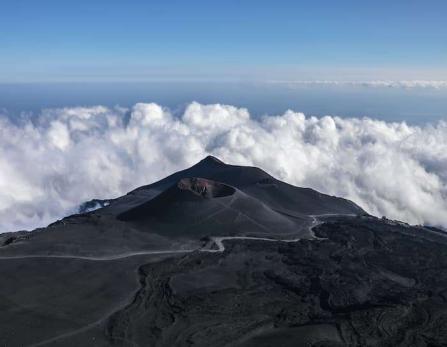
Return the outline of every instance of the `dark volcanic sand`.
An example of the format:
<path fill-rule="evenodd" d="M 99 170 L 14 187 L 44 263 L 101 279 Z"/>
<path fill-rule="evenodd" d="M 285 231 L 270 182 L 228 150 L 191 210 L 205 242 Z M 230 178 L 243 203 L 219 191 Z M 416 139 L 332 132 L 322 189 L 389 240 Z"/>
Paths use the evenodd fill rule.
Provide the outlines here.
<path fill-rule="evenodd" d="M 227 165 L 215 158 L 208 157 L 193 167 L 110 201 L 110 205 L 94 212 L 72 216 L 32 233 L 0 234 L 0 346 L 352 346 L 447 346 L 447 238 L 442 233 L 369 216 L 352 202 L 280 182 L 259 169 Z"/>

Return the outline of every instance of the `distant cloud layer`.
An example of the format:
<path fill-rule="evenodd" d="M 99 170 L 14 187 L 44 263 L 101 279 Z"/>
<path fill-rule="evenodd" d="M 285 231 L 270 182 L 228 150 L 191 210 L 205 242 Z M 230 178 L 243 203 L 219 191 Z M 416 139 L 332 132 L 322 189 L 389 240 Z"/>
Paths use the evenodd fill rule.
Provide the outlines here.
<path fill-rule="evenodd" d="M 156 104 L 137 104 L 129 111 L 118 108 L 111 109 L 104 107 L 51 109 L 43 111 L 37 118 L 21 120 L 18 124 L 0 116 L 0 232 L 42 226 L 75 211 L 79 204 L 89 199 L 117 197 L 138 186 L 149 183 L 193 164 L 208 154 L 212 154 L 229 163 L 259 166 L 275 176 L 292 184 L 314 188 L 323 192 L 351 199 L 371 213 L 409 222 L 447 226 L 447 123 L 441 122 L 436 125 L 423 127 L 409 126 L 404 123 L 390 123 L 369 119 L 345 119 L 329 116 L 317 118 L 289 111 L 282 115 L 253 119 L 247 110 L 225 105 L 203 105 L 193 102 L 178 117 Z"/>
<path fill-rule="evenodd" d="M 275 83 L 293 85 L 316 85 L 339 86 L 357 86 L 370 87 L 401 88 L 405 89 L 420 88 L 425 88 L 440 89 L 447 88 L 447 81 L 439 80 L 403 80 L 399 81 L 385 80 L 357 81 L 343 81 L 329 80 L 289 81 L 272 80 L 271 83 Z"/>

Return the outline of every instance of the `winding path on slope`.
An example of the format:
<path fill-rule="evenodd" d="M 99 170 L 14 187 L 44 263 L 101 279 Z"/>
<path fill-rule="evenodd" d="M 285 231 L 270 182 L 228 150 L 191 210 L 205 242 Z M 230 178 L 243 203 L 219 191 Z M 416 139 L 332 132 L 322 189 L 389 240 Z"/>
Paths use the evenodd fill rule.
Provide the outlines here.
<path fill-rule="evenodd" d="M 166 250 L 144 251 L 131 252 L 110 256 L 97 257 L 91 256 L 61 255 L 42 255 L 4 256 L 0 256 L 0 260 L 28 259 L 39 258 L 70 259 L 74 259 L 94 261 L 110 261 L 128 258 L 136 256 L 151 255 L 176 254 L 177 253 L 190 253 L 195 251 L 204 252 L 223 252 L 225 248 L 222 241 L 231 240 L 249 240 L 275 242 L 298 242 L 301 238 L 291 239 L 278 239 L 244 236 L 224 236 L 220 237 L 211 237 L 210 240 L 218 246 L 218 249 L 208 249 L 204 248 L 194 249 Z M 318 217 L 335 217 L 339 216 L 348 217 L 355 217 L 355 214 L 321 214 L 317 215 L 308 215 L 312 219 L 308 229 L 312 236 L 316 240 L 325 240 L 315 236 L 313 229 L 318 226 L 324 223 L 324 221 L 319 220 Z"/>
<path fill-rule="evenodd" d="M 110 261 L 124 259 L 136 256 L 151 255 L 176 254 L 174 253 L 190 253 L 196 250 L 160 250 L 158 251 L 142 251 L 125 253 L 117 255 L 100 257 L 83 256 L 67 255 L 34 255 L 12 256 L 4 256 L 0 257 L 0 260 L 27 259 L 41 258 L 68 259 L 72 259 L 94 261 Z"/>
<path fill-rule="evenodd" d="M 211 247 L 214 243 L 218 249 L 204 248 L 198 250 L 202 252 L 217 253 L 224 252 L 225 248 L 223 242 L 227 240 L 252 240 L 257 241 L 280 242 L 297 242 L 301 240 L 301 238 L 291 239 L 276 239 L 256 237 L 242 236 L 231 236 L 227 237 L 211 237 L 210 240 L 211 242 L 204 247 Z M 318 226 L 324 223 L 324 221 L 318 220 L 318 217 L 328 217 L 332 216 L 334 217 L 339 216 L 350 217 L 354 217 L 358 215 L 352 214 L 321 214 L 319 215 L 308 215 L 312 220 L 308 230 L 311 234 L 313 240 L 321 241 L 326 239 L 324 238 L 320 238 L 315 235 L 313 229 Z"/>

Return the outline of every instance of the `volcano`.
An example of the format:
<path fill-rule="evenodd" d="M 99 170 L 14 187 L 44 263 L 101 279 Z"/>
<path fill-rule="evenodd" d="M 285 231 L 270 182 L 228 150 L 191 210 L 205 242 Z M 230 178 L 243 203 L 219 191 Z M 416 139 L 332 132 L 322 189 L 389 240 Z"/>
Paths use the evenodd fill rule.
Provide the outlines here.
<path fill-rule="evenodd" d="M 442 231 L 371 216 L 353 202 L 305 188 L 296 187 L 280 181 L 259 168 L 230 165 L 210 156 L 193 166 L 154 183 L 135 189 L 122 197 L 86 202 L 79 213 L 32 232 L 0 234 L 0 269 L 2 276 L 0 291 L 0 345 L 11 346 L 330 346 L 447 346 L 447 237 Z M 92 206 L 102 207 L 92 211 Z"/>

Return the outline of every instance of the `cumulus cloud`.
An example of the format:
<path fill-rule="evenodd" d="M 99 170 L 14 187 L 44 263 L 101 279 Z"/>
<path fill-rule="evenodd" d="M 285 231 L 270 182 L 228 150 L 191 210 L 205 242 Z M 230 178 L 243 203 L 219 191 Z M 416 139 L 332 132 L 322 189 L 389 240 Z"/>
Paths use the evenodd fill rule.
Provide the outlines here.
<path fill-rule="evenodd" d="M 225 105 L 204 105 L 192 103 L 179 115 L 174 115 L 167 109 L 153 103 L 135 105 L 131 110 L 101 107 L 49 109 L 34 117 L 15 122 L 0 116 L 0 232 L 43 226 L 76 210 L 81 203 L 92 198 L 110 198 L 119 196 L 140 185 L 147 184 L 195 163 L 208 154 L 213 154 L 230 163 L 259 166 L 280 179 L 296 185 L 314 188 L 322 192 L 345 197 L 354 201 L 372 214 L 382 215 L 416 224 L 447 225 L 447 123 L 443 122 L 423 127 L 411 126 L 401 123 L 389 123 L 368 118 L 310 117 L 291 111 L 281 115 L 251 118 L 248 110 Z"/>
<path fill-rule="evenodd" d="M 402 80 L 398 81 L 388 80 L 381 80 L 359 81 L 347 81 L 325 80 L 311 80 L 307 81 L 269 81 L 272 83 L 286 84 L 291 86 L 296 85 L 316 85 L 339 86 L 357 86 L 377 88 L 397 88 L 406 89 L 421 88 L 440 89 L 447 88 L 447 81 L 441 80 Z"/>

